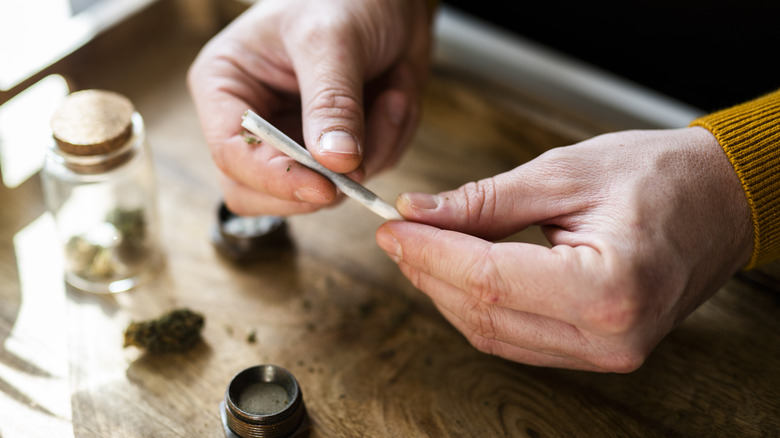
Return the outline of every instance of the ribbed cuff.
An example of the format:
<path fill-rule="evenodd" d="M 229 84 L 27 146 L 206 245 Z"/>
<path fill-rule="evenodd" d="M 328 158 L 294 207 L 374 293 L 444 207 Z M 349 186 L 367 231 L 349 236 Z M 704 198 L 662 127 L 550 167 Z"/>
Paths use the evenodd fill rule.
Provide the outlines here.
<path fill-rule="evenodd" d="M 750 261 L 745 269 L 750 269 L 771 261 L 780 258 L 780 90 L 746 103 L 702 117 L 691 122 L 690 126 L 701 126 L 713 133 L 727 155 L 737 174 L 745 191 L 751 211 L 754 230 L 754 250 Z"/>

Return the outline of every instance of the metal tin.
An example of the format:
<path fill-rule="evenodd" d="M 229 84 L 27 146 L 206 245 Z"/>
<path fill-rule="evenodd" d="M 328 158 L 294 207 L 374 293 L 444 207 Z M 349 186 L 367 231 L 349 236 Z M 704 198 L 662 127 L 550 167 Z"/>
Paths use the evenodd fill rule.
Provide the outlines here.
<path fill-rule="evenodd" d="M 291 247 L 292 243 L 288 235 L 286 218 L 279 216 L 242 216 L 232 213 L 222 201 L 217 210 L 216 223 L 212 232 L 212 241 L 216 248 L 225 256 L 235 261 L 249 260 L 274 254 Z"/>
<path fill-rule="evenodd" d="M 225 393 L 224 399 L 220 405 L 220 410 L 224 429 L 227 438 L 263 438 L 302 437 L 308 435 L 310 425 L 303 400 L 303 396 L 297 381 L 291 373 L 283 368 L 273 365 L 264 364 L 248 368 L 235 375 L 231 380 Z"/>

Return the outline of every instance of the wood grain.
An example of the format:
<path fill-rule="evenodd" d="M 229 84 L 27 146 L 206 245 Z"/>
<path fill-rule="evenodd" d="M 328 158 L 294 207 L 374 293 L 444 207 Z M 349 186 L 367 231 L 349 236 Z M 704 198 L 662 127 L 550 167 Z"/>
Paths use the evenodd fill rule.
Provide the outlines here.
<path fill-rule="evenodd" d="M 293 247 L 269 259 L 240 265 L 220 257 L 208 240 L 220 194 L 183 80 L 186 69 L 202 42 L 172 37 L 136 53 L 124 53 L 124 65 L 93 58 L 87 73 L 73 79 L 84 87 L 115 89 L 131 98 L 145 118 L 158 172 L 166 261 L 156 281 L 128 293 L 105 297 L 63 289 L 67 344 L 67 387 L 72 417 L 64 419 L 77 437 L 223 437 L 217 406 L 232 375 L 258 363 L 272 363 L 289 369 L 300 383 L 316 437 L 347 436 L 563 437 L 776 436 L 780 433 L 780 354 L 780 307 L 775 293 L 735 278 L 667 338 L 639 371 L 626 375 L 608 375 L 529 367 L 479 353 L 439 314 L 426 297 L 412 287 L 372 239 L 381 220 L 348 199 L 333 209 L 288 219 Z M 601 132 L 604 124 L 520 96 L 507 94 L 456 72 L 437 69 L 426 91 L 423 122 L 412 146 L 397 168 L 372 180 L 368 187 L 387 200 L 406 190 L 440 191 L 508 170 L 553 147 L 569 144 Z M 14 235 L 44 212 L 36 179 L 14 190 L 0 188 L 0 340 L 7 346 L 25 299 L 14 251 Z M 153 355 L 122 347 L 122 333 L 129 321 L 152 318 L 176 307 L 188 307 L 205 315 L 204 341 L 185 353 Z M 2 416 L 61 418 L 36 408 L 38 401 L 4 371 Z M 46 367 L 19 359 L 3 349 L 0 369 L 17 368 L 30 375 Z M 514 238 L 543 244 L 538 230 L 529 230 Z M 39 266 L 41 275 L 57 276 L 50 266 Z M 28 436 L 47 436 L 34 429 Z"/>

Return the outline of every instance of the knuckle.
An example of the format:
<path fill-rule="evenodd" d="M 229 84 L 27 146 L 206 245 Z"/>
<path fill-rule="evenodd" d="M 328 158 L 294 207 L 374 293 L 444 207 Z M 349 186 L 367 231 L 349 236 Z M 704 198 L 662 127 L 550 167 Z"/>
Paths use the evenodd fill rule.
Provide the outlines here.
<path fill-rule="evenodd" d="M 489 249 L 484 257 L 479 258 L 480 262 L 470 267 L 466 275 L 466 288 L 469 293 L 469 299 L 463 303 L 462 315 L 464 315 L 464 321 L 471 335 L 469 339 L 473 346 L 483 352 L 492 354 L 496 341 L 500 335 L 501 325 L 500 317 L 501 313 L 504 291 L 500 273 Z"/>
<path fill-rule="evenodd" d="M 466 338 L 470 345 L 480 352 L 490 355 L 495 355 L 498 350 L 497 341 L 494 339 L 485 337 L 475 333 L 471 333 L 466 336 Z"/>
<path fill-rule="evenodd" d="M 284 29 L 289 36 L 302 48 L 308 51 L 326 48 L 327 44 L 322 44 L 322 42 L 333 38 L 334 35 L 339 35 L 343 29 L 348 28 L 350 23 L 349 16 L 345 14 L 341 11 L 331 10 L 320 8 L 316 14 L 305 14 L 288 23 L 289 26 Z"/>
<path fill-rule="evenodd" d="M 647 347 L 645 340 L 646 332 L 642 328 L 647 316 L 645 311 L 644 294 L 640 285 L 633 281 L 619 281 L 613 280 L 603 286 L 600 294 L 586 305 L 588 310 L 583 314 L 583 322 L 588 331 L 594 334 L 604 342 L 596 355 L 590 361 L 599 367 L 607 371 L 617 373 L 630 373 L 641 367 L 647 358 L 651 349 Z"/>
<path fill-rule="evenodd" d="M 322 9 L 313 14 L 299 14 L 296 16 L 291 16 L 284 14 L 278 17 L 279 34 L 284 36 L 282 40 L 284 45 L 290 46 L 286 49 L 292 53 L 310 53 L 316 50 L 323 50 L 326 45 L 321 43 L 331 38 L 331 35 L 337 27 L 336 25 L 338 17 L 326 10 Z"/>
<path fill-rule="evenodd" d="M 348 93 L 347 88 L 337 85 L 338 81 L 334 79 L 333 81 L 327 80 L 322 81 L 327 85 L 316 91 L 313 98 L 308 105 L 307 112 L 310 116 L 320 117 L 335 118 L 349 120 L 362 120 L 363 114 L 363 108 L 361 102 L 354 96 Z"/>
<path fill-rule="evenodd" d="M 469 314 L 467 323 L 471 331 L 483 338 L 490 339 L 495 339 L 496 335 L 496 327 L 490 311 L 485 306 L 481 305 L 476 307 L 471 308 Z"/>
<path fill-rule="evenodd" d="M 501 280 L 501 273 L 497 266 L 494 258 L 489 249 L 484 256 L 479 258 L 480 262 L 472 266 L 467 270 L 466 277 L 466 286 L 469 293 L 477 299 L 479 303 L 487 305 L 500 305 L 503 300 L 503 283 Z"/>
<path fill-rule="evenodd" d="M 482 218 L 489 219 L 493 217 L 497 206 L 497 191 L 493 179 L 489 178 L 466 184 L 460 188 L 461 194 L 464 201 L 463 209 L 462 213 L 469 223 L 474 223 L 479 222 Z"/>
<path fill-rule="evenodd" d="M 582 315 L 582 322 L 593 331 L 607 335 L 625 335 L 636 329 L 640 325 L 643 314 L 643 302 L 641 298 L 642 294 L 635 287 L 622 284 L 616 284 L 601 288 L 601 292 L 588 302 Z"/>
<path fill-rule="evenodd" d="M 615 373 L 630 373 L 639 369 L 644 363 L 649 355 L 646 352 L 638 348 L 623 348 L 619 350 L 609 353 L 596 358 L 592 361 L 595 365 L 607 371 Z"/>
<path fill-rule="evenodd" d="M 479 338 L 483 338 L 489 340 L 493 340 L 497 337 L 496 322 L 491 307 L 484 304 L 476 300 L 475 302 L 466 304 L 467 307 L 464 312 L 466 316 L 465 322 L 470 331 Z"/>
<path fill-rule="evenodd" d="M 622 294 L 614 297 L 610 297 L 588 311 L 584 318 L 585 322 L 595 330 L 601 333 L 612 335 L 626 334 L 635 328 L 638 324 L 640 313 L 636 301 Z"/>

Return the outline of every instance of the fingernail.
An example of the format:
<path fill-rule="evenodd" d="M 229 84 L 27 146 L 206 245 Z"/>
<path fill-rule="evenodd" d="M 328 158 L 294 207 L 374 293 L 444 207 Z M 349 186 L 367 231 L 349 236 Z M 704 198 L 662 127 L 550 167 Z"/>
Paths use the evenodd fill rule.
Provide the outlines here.
<path fill-rule="evenodd" d="M 294 193 L 294 197 L 299 201 L 320 204 L 330 202 L 322 193 L 315 189 L 308 187 L 302 187 L 297 189 Z"/>
<path fill-rule="evenodd" d="M 405 193 L 400 196 L 400 201 L 408 204 L 411 208 L 419 210 L 434 210 L 439 207 L 441 200 L 440 196 L 424 193 Z"/>
<path fill-rule="evenodd" d="M 380 229 L 378 232 L 376 237 L 378 245 L 397 263 L 402 259 L 402 248 L 399 242 L 391 232 L 385 229 Z"/>
<path fill-rule="evenodd" d="M 354 136 L 347 132 L 338 130 L 334 130 L 322 134 L 318 145 L 320 153 L 340 154 L 349 155 L 357 155 L 360 153 L 358 144 Z"/>

